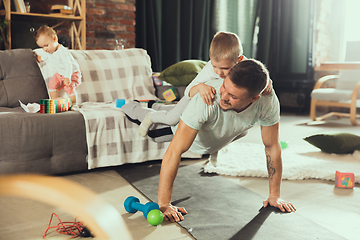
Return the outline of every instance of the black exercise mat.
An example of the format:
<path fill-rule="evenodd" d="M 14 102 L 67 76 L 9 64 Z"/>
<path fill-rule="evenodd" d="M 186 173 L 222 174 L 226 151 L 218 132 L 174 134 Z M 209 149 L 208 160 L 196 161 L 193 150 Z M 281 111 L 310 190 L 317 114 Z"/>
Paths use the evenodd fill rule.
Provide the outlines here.
<path fill-rule="evenodd" d="M 172 200 L 174 205 L 185 207 L 188 212 L 184 221 L 178 223 L 198 240 L 245 239 L 307 240 L 311 239 L 338 240 L 344 238 L 305 218 L 295 213 L 283 213 L 279 210 L 272 207 L 262 208 L 263 197 L 249 190 L 218 175 L 202 173 L 201 166 L 196 165 L 190 165 L 186 166 L 181 166 L 174 184 Z M 152 201 L 157 201 L 157 192 L 160 167 L 160 162 L 148 162 L 148 163 L 125 165 L 118 168 L 116 171 Z"/>

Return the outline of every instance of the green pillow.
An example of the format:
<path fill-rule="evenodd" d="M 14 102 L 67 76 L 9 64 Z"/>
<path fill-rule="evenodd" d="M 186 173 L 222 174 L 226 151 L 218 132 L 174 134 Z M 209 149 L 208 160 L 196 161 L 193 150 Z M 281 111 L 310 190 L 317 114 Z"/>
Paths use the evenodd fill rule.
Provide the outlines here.
<path fill-rule="evenodd" d="M 193 80 L 206 64 L 207 62 L 200 60 L 185 60 L 180 62 L 179 62 L 170 66 L 163 71 L 161 73 L 158 78 L 171 84 L 175 86 L 186 86 Z"/>
<path fill-rule="evenodd" d="M 320 149 L 324 152 L 328 153 L 345 154 L 352 153 L 356 150 L 360 150 L 360 136 L 355 135 L 347 133 L 339 133 L 335 134 L 320 134 L 314 135 L 304 138 L 304 140 L 308 142 L 314 146 L 319 148 Z"/>

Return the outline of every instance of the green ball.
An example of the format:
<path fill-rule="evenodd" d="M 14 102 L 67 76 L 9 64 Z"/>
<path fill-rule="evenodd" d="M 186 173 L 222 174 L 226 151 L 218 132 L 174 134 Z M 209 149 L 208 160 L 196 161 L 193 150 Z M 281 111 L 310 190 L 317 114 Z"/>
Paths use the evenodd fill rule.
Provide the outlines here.
<path fill-rule="evenodd" d="M 161 224 L 163 220 L 163 215 L 161 211 L 157 209 L 154 209 L 149 212 L 147 216 L 147 220 L 151 225 L 155 226 Z"/>

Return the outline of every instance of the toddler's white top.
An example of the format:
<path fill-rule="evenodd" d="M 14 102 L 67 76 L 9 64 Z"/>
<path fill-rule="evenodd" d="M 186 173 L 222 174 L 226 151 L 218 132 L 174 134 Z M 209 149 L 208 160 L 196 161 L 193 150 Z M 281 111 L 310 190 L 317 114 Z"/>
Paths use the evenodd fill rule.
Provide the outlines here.
<path fill-rule="evenodd" d="M 63 76 L 70 79 L 72 74 L 77 71 L 80 71 L 80 68 L 78 64 L 74 58 L 68 50 L 63 45 L 59 44 L 59 48 L 53 53 L 52 54 L 45 52 L 41 56 L 43 61 L 49 63 L 55 68 L 56 72 Z"/>

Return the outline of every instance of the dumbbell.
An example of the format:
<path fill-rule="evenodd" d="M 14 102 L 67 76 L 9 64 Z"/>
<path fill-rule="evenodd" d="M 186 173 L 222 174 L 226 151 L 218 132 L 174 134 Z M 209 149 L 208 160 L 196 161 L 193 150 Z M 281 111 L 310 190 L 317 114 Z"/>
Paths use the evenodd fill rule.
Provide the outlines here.
<path fill-rule="evenodd" d="M 148 222 L 152 225 L 156 225 L 160 224 L 163 220 L 163 216 L 159 208 L 158 204 L 153 202 L 149 202 L 145 204 L 141 204 L 139 199 L 133 196 L 129 196 L 124 202 L 124 206 L 126 211 L 130 213 L 135 213 L 139 211 L 143 212 L 144 217 L 147 218 Z"/>

